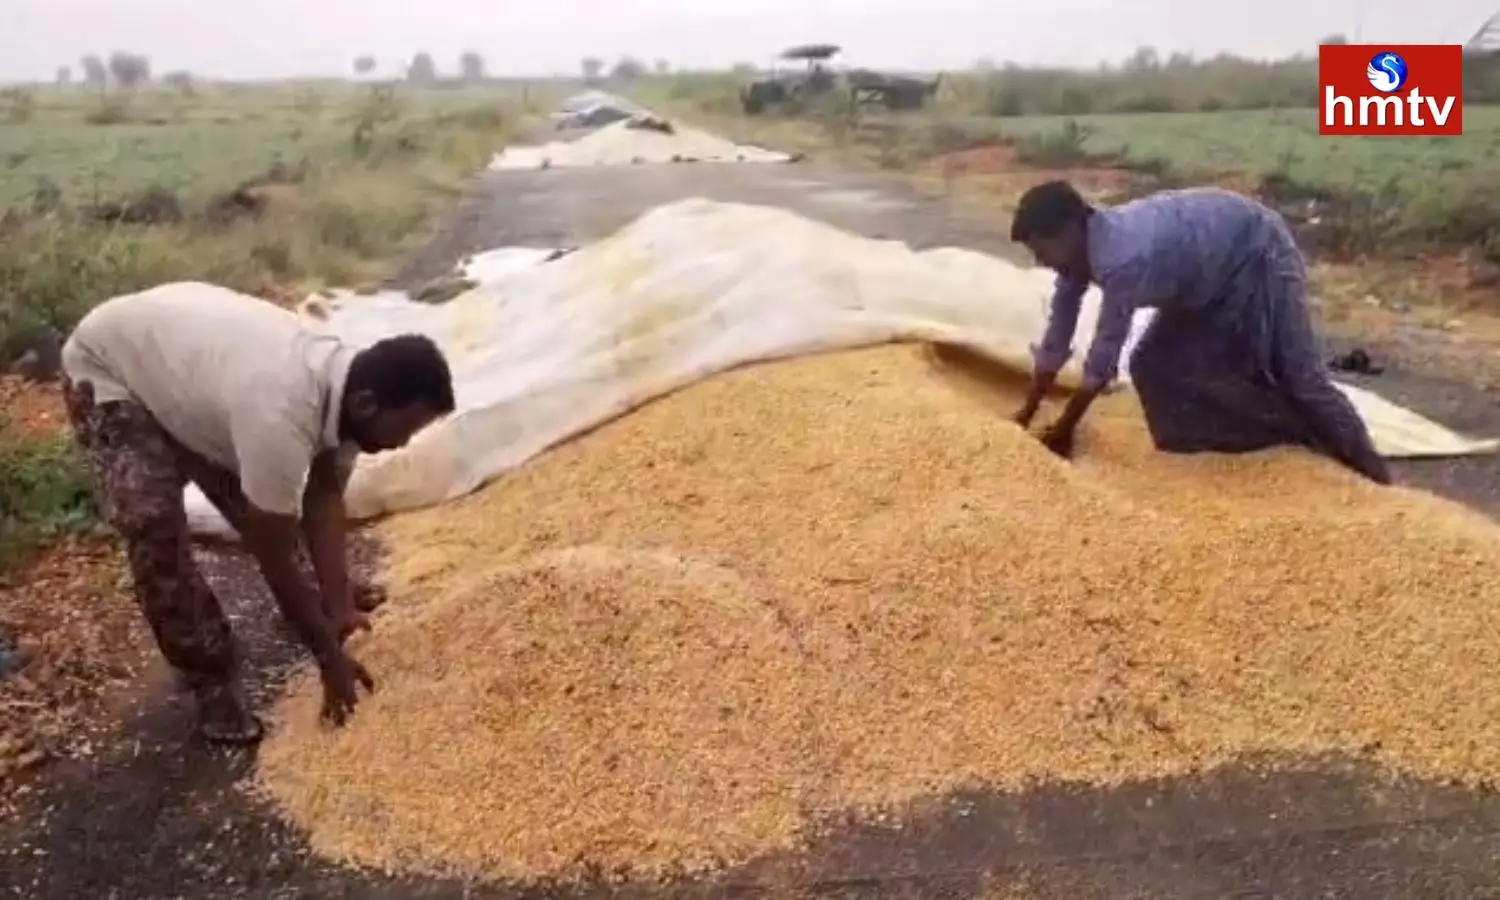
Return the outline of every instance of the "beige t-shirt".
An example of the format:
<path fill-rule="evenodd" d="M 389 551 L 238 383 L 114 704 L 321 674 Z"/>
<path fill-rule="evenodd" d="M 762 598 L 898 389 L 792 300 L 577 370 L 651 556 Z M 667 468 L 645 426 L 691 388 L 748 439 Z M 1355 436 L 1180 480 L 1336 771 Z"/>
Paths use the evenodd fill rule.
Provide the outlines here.
<path fill-rule="evenodd" d="M 238 474 L 244 494 L 256 508 L 272 514 L 299 515 L 311 461 L 322 450 L 339 447 L 338 422 L 344 386 L 354 351 L 336 338 L 308 330 L 294 313 L 253 297 L 205 283 L 175 283 L 108 300 L 83 317 L 63 348 L 63 367 L 70 380 L 92 382 L 97 403 L 134 399 L 152 413 L 167 432 L 190 450 Z M 346 446 L 339 456 L 353 458 Z"/>

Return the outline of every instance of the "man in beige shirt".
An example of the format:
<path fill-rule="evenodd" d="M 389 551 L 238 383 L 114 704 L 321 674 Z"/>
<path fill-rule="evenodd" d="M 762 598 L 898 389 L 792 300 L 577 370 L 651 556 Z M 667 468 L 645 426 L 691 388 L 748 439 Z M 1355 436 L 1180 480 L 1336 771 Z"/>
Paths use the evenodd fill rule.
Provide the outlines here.
<path fill-rule="evenodd" d="M 374 453 L 403 447 L 421 428 L 455 408 L 450 370 L 438 347 L 421 335 L 394 336 L 361 350 L 306 328 L 294 313 L 252 297 L 207 284 L 178 283 L 111 299 L 84 316 L 62 350 L 68 415 L 96 480 L 106 517 L 124 536 L 138 600 L 161 649 L 196 695 L 203 736 L 218 742 L 255 742 L 264 730 L 245 702 L 238 675 L 238 652 L 222 608 L 192 562 L 183 498 L 185 483 L 194 482 L 236 530 L 257 560 L 279 606 L 315 658 L 324 682 L 324 715 L 338 725 L 357 705 L 357 683 L 373 688 L 369 674 L 343 651 L 343 638 L 366 623 L 354 606 L 346 561 L 343 492 L 356 452 Z M 298 564 L 305 542 L 316 584 Z"/>

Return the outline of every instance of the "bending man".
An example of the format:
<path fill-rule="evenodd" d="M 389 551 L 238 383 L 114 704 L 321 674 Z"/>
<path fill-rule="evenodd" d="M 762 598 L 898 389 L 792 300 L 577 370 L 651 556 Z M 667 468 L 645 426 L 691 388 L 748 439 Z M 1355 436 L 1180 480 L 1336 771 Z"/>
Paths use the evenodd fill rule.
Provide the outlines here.
<path fill-rule="evenodd" d="M 1083 297 L 1091 281 L 1101 287 L 1102 297 L 1096 332 L 1083 365 L 1084 383 L 1041 439 L 1056 453 L 1070 455 L 1076 426 L 1094 400 L 1117 376 L 1121 353 L 1136 309 L 1155 306 L 1157 313 L 1131 359 L 1131 375 L 1155 446 L 1168 452 L 1246 452 L 1278 445 L 1302 445 L 1329 456 L 1378 483 L 1390 483 L 1389 472 L 1352 404 L 1333 383 L 1323 363 L 1305 295 L 1306 265 L 1287 226 L 1274 211 L 1232 192 L 1209 188 L 1164 192 L 1112 208 L 1093 208 L 1067 182 L 1053 181 L 1033 187 L 1022 198 L 1012 224 L 1012 239 L 1028 246 L 1039 263 L 1058 273 L 1047 329 L 1035 351 L 1034 379 L 1016 421 L 1027 427 L 1069 356 Z"/>
<path fill-rule="evenodd" d="M 110 299 L 84 316 L 63 349 L 68 416 L 94 476 L 106 515 L 125 540 L 138 601 L 165 657 L 196 696 L 202 736 L 217 742 L 247 743 L 259 740 L 264 728 L 247 706 L 240 685 L 238 652 L 223 610 L 192 561 L 182 489 L 193 481 L 236 530 L 255 557 L 278 605 L 318 663 L 324 686 L 324 716 L 340 724 L 357 703 L 357 683 L 373 688 L 369 674 L 343 651 L 343 638 L 366 623 L 354 606 L 346 558 L 343 492 L 355 455 L 400 448 L 421 428 L 455 408 L 449 367 L 438 348 L 424 336 L 392 337 L 361 351 L 305 328 L 295 314 L 255 298 L 206 284 L 182 283 Z M 305 540 L 316 585 L 300 564 Z"/>

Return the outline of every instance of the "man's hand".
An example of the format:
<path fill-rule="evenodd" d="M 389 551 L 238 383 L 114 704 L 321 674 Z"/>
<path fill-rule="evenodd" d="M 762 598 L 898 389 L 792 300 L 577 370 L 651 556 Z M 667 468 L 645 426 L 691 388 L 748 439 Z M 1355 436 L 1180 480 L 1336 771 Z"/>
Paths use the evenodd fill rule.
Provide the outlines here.
<path fill-rule="evenodd" d="M 1037 410 L 1041 410 L 1041 398 L 1033 398 L 1030 395 L 1010 420 L 1023 428 L 1031 428 L 1032 420 L 1037 419 Z"/>
<path fill-rule="evenodd" d="M 372 626 L 368 615 L 351 606 L 344 609 L 332 612 L 329 616 L 331 625 L 340 642 L 344 642 L 356 632 L 372 632 Z"/>
<path fill-rule="evenodd" d="M 319 665 L 323 686 L 324 697 L 321 715 L 324 720 L 337 727 L 344 725 L 359 702 L 358 688 L 361 684 L 369 693 L 375 690 L 374 680 L 366 669 L 343 650 L 339 650 L 325 660 L 320 660 Z"/>
<path fill-rule="evenodd" d="M 1035 416 L 1048 392 L 1055 383 L 1057 372 L 1036 369 L 1033 373 L 1032 379 L 1021 408 L 1012 416 L 1012 420 L 1023 428 L 1028 428 Z"/>
<path fill-rule="evenodd" d="M 340 643 L 344 642 L 356 632 L 372 632 L 372 624 L 368 612 L 372 608 L 361 604 L 361 595 L 357 586 L 350 590 L 350 596 L 344 596 L 337 599 L 325 593 L 322 605 L 323 611 Z"/>
<path fill-rule="evenodd" d="M 1055 454 L 1065 459 L 1071 458 L 1073 452 L 1074 436 L 1074 426 L 1070 425 L 1065 422 L 1057 422 L 1045 428 L 1040 437 L 1040 442 Z"/>
<path fill-rule="evenodd" d="M 1105 385 L 1101 383 L 1084 385 L 1071 396 L 1058 419 L 1045 429 L 1040 438 L 1044 446 L 1062 458 L 1071 458 L 1074 447 L 1074 434 L 1077 426 Z"/>

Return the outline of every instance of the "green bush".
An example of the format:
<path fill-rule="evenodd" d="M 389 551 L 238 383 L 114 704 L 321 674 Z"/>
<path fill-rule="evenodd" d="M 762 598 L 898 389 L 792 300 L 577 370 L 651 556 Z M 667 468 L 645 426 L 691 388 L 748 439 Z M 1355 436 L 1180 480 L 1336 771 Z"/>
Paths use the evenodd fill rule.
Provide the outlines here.
<path fill-rule="evenodd" d="M 988 86 L 984 94 L 979 110 L 981 114 L 996 117 L 1015 117 L 1023 115 L 1025 111 L 1023 99 L 1018 91 L 1002 85 Z"/>
<path fill-rule="evenodd" d="M 70 329 L 82 314 L 103 298 L 143 287 L 146 279 L 142 263 L 142 249 L 137 230 L 127 226 L 87 224 L 57 213 L 14 222 L 7 228 L 0 222 L 0 297 L 6 300 L 0 304 L 0 363 L 7 361 L 32 336 L 45 329 L 61 335 Z"/>
<path fill-rule="evenodd" d="M 1115 155 L 1092 152 L 1087 145 L 1092 133 L 1088 127 L 1080 124 L 1076 119 L 1067 119 L 1058 128 L 1021 136 L 1014 141 L 1017 162 L 1041 168 L 1065 168 L 1112 160 Z"/>
<path fill-rule="evenodd" d="M 27 553 L 41 543 L 65 534 L 85 533 L 99 527 L 98 510 L 93 498 L 90 475 L 70 436 L 56 435 L 0 438 L 0 572 L 25 560 Z"/>
<path fill-rule="evenodd" d="M 1152 113 L 1218 109 L 1262 109 L 1317 105 L 1316 63 L 1308 60 L 1291 60 L 1269 63 L 1223 58 L 1171 65 L 1134 68 L 1129 66 L 1090 70 L 1008 68 L 1000 71 L 958 75 L 949 82 L 954 101 L 974 114 L 1011 117 L 1019 115 L 1083 115 L 1093 113 Z"/>

